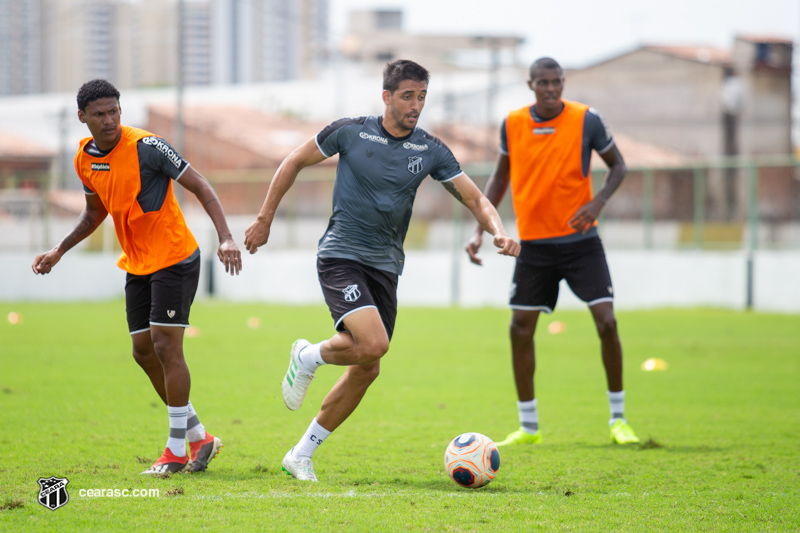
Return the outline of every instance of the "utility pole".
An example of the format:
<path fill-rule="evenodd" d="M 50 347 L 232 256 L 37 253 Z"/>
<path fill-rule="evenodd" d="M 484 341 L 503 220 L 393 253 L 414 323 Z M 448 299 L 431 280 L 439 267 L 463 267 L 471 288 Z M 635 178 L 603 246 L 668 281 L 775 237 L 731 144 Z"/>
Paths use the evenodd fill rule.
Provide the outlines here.
<path fill-rule="evenodd" d="M 177 92 L 174 140 L 174 147 L 179 154 L 183 155 L 183 135 L 184 131 L 183 118 L 183 96 L 185 80 L 184 71 L 184 58 L 185 30 L 184 26 L 185 12 L 184 0 L 178 0 L 177 9 Z"/>
<path fill-rule="evenodd" d="M 489 79 L 487 94 L 487 152 L 490 161 L 496 145 L 496 139 L 492 132 L 494 123 L 493 114 L 498 88 L 498 83 L 497 78 L 500 65 L 500 44 L 497 38 L 492 38 L 489 42 L 491 56 L 490 56 Z"/>

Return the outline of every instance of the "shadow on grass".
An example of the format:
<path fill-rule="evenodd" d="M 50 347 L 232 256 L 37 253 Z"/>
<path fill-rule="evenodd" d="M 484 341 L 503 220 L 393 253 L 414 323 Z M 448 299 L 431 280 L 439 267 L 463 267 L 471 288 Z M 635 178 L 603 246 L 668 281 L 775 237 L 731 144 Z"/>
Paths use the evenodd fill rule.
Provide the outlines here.
<path fill-rule="evenodd" d="M 725 447 L 701 445 L 694 446 L 688 445 L 673 446 L 663 444 L 652 439 L 649 439 L 641 443 L 621 445 L 615 444 L 576 444 L 571 447 L 574 447 L 595 450 L 613 450 L 619 453 L 638 452 L 642 451 L 659 450 L 669 453 L 714 453 L 726 451 L 730 447 Z"/>

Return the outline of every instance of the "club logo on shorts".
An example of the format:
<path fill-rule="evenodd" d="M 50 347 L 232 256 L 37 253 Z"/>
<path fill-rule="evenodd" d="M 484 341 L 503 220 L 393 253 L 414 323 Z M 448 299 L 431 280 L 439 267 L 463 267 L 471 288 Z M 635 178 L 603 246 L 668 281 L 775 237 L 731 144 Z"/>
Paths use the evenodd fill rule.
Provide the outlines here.
<path fill-rule="evenodd" d="M 345 301 L 350 302 L 355 302 L 361 295 L 357 284 L 352 284 L 342 289 L 344 296 Z"/>
<path fill-rule="evenodd" d="M 170 319 L 175 317 L 176 311 L 174 310 L 167 310 L 167 315 Z"/>
<path fill-rule="evenodd" d="M 408 169 L 412 174 L 418 174 L 422 169 L 422 157 L 418 156 L 409 156 L 409 160 Z"/>
<path fill-rule="evenodd" d="M 509 294 L 509 298 L 512 298 L 516 295 L 517 285 L 516 283 L 512 283 L 510 289 Z"/>
<path fill-rule="evenodd" d="M 53 511 L 65 505 L 69 500 L 69 496 L 65 487 L 69 482 L 67 478 L 59 478 L 52 476 L 48 478 L 39 478 L 38 482 L 40 486 L 40 490 L 38 496 L 38 502 L 43 506 Z"/>
<path fill-rule="evenodd" d="M 613 290 L 612 286 L 608 286 L 607 288 L 610 295 L 613 295 Z"/>

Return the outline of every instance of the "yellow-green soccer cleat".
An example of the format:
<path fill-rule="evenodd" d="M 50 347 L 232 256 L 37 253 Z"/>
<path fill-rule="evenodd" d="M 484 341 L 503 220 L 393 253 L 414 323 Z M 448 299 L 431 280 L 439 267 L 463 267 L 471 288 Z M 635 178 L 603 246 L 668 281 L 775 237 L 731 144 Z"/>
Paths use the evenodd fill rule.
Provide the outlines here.
<path fill-rule="evenodd" d="M 611 439 L 613 443 L 620 444 L 625 444 L 640 443 L 639 439 L 635 434 L 631 426 L 627 424 L 627 422 L 618 418 L 610 428 Z"/>
<path fill-rule="evenodd" d="M 533 434 L 527 432 L 522 428 L 509 434 L 503 441 L 496 443 L 496 446 L 518 445 L 523 444 L 541 444 L 542 438 L 540 430 Z"/>

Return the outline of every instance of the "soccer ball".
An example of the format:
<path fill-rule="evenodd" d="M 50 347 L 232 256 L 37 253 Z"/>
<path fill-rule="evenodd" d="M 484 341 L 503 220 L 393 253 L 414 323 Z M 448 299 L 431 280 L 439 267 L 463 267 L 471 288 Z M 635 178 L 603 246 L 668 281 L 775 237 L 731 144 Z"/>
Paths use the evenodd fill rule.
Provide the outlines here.
<path fill-rule="evenodd" d="M 500 456 L 497 448 L 493 441 L 483 434 L 471 432 L 457 436 L 448 446 L 445 452 L 444 461 L 446 470 L 451 479 L 458 485 L 468 488 L 476 488 L 484 486 L 494 479 L 500 467 Z"/>

